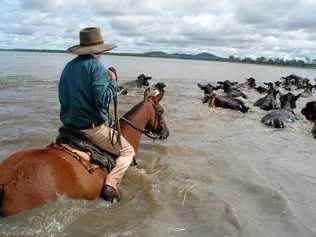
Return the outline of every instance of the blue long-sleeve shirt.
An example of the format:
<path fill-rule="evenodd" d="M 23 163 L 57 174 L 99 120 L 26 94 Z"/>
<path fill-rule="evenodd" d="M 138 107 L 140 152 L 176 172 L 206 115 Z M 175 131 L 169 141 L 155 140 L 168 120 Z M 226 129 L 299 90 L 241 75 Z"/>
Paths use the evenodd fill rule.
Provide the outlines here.
<path fill-rule="evenodd" d="M 61 121 L 65 126 L 69 126 L 77 128 L 81 128 L 86 127 L 94 123 L 104 122 L 107 121 L 108 113 L 108 108 L 111 101 L 116 94 L 116 82 L 112 80 L 102 63 L 92 55 L 83 55 L 75 58 L 66 65 L 62 73 L 59 84 L 59 100 L 61 105 L 60 116 Z"/>

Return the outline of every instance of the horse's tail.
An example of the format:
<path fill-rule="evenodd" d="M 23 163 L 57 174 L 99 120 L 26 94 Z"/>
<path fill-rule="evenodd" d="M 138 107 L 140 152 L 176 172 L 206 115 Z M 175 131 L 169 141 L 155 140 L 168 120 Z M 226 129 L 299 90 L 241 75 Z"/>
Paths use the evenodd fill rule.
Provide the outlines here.
<path fill-rule="evenodd" d="M 2 216 L 2 214 L 1 210 L 3 198 L 4 192 L 4 185 L 2 184 L 0 184 L 0 216 Z"/>

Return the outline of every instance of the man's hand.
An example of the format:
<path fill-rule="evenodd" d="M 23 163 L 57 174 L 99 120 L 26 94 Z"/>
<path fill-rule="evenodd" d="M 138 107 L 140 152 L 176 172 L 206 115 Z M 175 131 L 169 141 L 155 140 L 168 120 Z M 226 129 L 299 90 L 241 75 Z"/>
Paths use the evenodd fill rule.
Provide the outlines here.
<path fill-rule="evenodd" d="M 117 81 L 117 76 L 116 69 L 113 67 L 109 67 L 107 71 L 110 76 L 111 76 L 112 80 Z"/>

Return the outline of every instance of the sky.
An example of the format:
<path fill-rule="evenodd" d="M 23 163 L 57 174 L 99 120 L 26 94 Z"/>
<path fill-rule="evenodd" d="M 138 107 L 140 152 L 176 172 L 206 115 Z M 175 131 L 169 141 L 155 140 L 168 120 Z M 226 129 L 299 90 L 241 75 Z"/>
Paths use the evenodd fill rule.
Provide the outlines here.
<path fill-rule="evenodd" d="M 81 28 L 95 26 L 101 27 L 104 40 L 119 46 L 112 52 L 138 53 L 154 51 L 163 51 L 169 53 L 186 53 L 195 54 L 203 52 L 208 52 L 219 56 L 226 57 L 230 55 L 256 57 L 262 56 L 270 58 L 305 58 L 316 59 L 316 0 L 123 0 L 0 0 L 0 48 L 66 49 L 71 46 L 79 43 L 79 32 Z"/>

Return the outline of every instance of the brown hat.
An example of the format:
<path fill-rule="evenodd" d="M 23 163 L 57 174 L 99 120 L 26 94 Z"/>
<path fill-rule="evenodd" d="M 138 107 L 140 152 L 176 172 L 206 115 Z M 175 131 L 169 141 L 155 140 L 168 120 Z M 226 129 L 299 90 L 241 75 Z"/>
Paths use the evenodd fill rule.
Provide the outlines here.
<path fill-rule="evenodd" d="M 115 45 L 108 43 L 104 42 L 102 37 L 100 28 L 94 27 L 91 27 L 87 28 L 81 29 L 79 34 L 80 40 L 80 44 L 78 45 L 73 46 L 68 49 L 68 53 L 69 52 L 80 55 L 92 54 L 96 54 L 111 50 L 116 47 Z"/>

